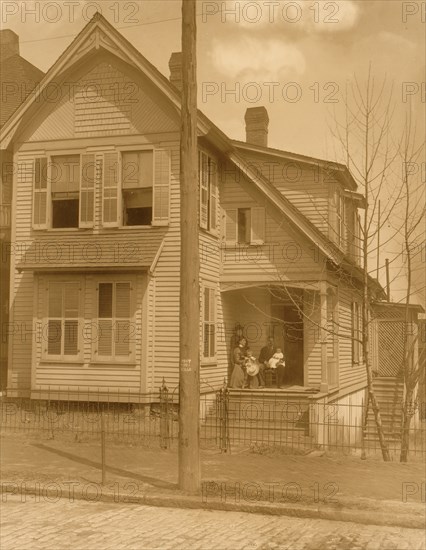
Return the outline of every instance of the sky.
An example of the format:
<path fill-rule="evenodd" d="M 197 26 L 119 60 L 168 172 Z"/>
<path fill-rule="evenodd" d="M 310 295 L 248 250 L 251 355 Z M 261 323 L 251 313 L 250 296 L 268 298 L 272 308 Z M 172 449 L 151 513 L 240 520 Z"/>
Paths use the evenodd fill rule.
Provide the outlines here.
<path fill-rule="evenodd" d="M 343 157 L 330 131 L 336 119 L 341 121 L 344 92 L 353 85 L 355 74 L 361 86 L 370 67 L 378 89 L 385 77 L 387 83 L 385 91 L 392 85 L 395 108 L 394 129 L 397 136 L 408 111 L 417 125 L 417 138 L 421 143 L 425 135 L 425 2 L 392 0 L 276 1 L 197 1 L 197 51 L 199 108 L 231 138 L 245 140 L 244 114 L 247 107 L 266 106 L 270 118 L 268 142 L 273 147 L 310 156 L 341 161 Z M 21 56 L 46 72 L 98 9 L 152 64 L 169 77 L 168 63 L 171 53 L 180 50 L 181 22 L 181 0 L 96 1 L 13 1 L 1 0 L 1 26 L 15 31 L 20 37 Z M 425 185 L 420 164 L 415 180 L 416 186 Z M 394 253 L 391 243 L 382 249 L 385 255 Z M 395 241 L 395 250 L 400 250 L 401 243 Z M 397 278 L 398 271 L 394 271 L 393 278 Z"/>

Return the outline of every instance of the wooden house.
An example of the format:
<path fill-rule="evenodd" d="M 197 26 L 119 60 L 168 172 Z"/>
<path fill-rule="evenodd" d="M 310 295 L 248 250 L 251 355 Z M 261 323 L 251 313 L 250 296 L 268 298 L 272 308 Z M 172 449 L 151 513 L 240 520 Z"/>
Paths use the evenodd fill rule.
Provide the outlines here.
<path fill-rule="evenodd" d="M 7 387 L 7 366 L 9 323 L 9 293 L 11 222 L 12 178 L 13 170 L 13 157 L 10 148 L 0 148 L 0 155 L 0 295 L 0 324 L 1 328 L 0 349 L 0 390 Z M 0 126 L 1 128 L 18 107 L 33 90 L 45 74 L 20 55 L 19 39 L 18 35 L 9 29 L 0 29 L 0 79 L 1 83 L 0 94 Z"/>
<path fill-rule="evenodd" d="M 179 206 L 180 54 L 171 55 L 169 80 L 164 77 L 101 16 L 96 15 L 52 66 L 38 88 L 9 120 L 2 131 L 2 145 L 14 158 L 12 250 L 9 392 L 36 398 L 48 387 L 69 398 L 80 390 L 94 389 L 97 399 L 119 388 L 130 395 L 143 393 L 155 401 L 163 378 L 172 389 L 178 385 L 179 283 Z M 246 110 L 247 142 L 231 140 L 200 112 L 198 121 L 199 163 L 201 290 L 200 348 L 202 392 L 209 393 L 220 387 L 228 374 L 230 343 L 236 323 L 240 323 L 256 356 L 271 333 L 279 346 L 285 346 L 292 374 L 283 396 L 296 391 L 308 399 L 361 404 L 367 381 L 361 349 L 361 271 L 358 264 L 358 210 L 364 202 L 347 167 L 267 147 L 268 115 L 262 106 Z M 379 297 L 382 288 L 371 279 L 372 293 Z"/>

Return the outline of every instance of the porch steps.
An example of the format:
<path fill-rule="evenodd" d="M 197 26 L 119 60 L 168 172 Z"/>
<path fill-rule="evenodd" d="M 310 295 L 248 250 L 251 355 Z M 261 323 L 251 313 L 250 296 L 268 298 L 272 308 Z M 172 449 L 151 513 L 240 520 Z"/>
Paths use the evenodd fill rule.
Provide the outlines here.
<path fill-rule="evenodd" d="M 309 433 L 309 404 L 307 396 L 300 393 L 296 395 L 290 395 L 283 391 L 276 391 L 269 389 L 265 391 L 259 390 L 230 390 L 227 415 L 227 429 L 231 443 L 259 444 L 266 443 L 289 448 L 294 451 L 311 448 L 312 443 Z M 220 433 L 221 419 L 221 413 L 217 399 L 215 404 L 206 414 L 203 424 L 204 433 Z"/>
<path fill-rule="evenodd" d="M 401 411 L 404 392 L 404 387 L 403 382 L 398 379 L 392 377 L 390 378 L 376 378 L 373 382 L 373 386 L 380 410 L 385 437 L 390 442 L 398 441 L 400 437 L 402 417 Z M 374 415 L 370 405 L 368 413 L 367 424 L 366 440 L 372 442 L 378 442 L 378 439 Z"/>

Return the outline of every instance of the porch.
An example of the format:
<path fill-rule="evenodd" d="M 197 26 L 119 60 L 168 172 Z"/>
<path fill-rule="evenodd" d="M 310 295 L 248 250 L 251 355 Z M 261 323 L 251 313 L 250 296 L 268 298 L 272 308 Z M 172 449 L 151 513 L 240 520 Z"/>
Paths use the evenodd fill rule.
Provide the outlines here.
<path fill-rule="evenodd" d="M 338 302 L 332 288 L 322 281 L 305 281 L 286 284 L 243 283 L 222 283 L 221 288 L 222 309 L 225 329 L 224 334 L 228 363 L 228 383 L 231 378 L 233 367 L 233 351 L 240 337 L 246 338 L 248 346 L 258 360 L 262 349 L 266 345 L 268 338 L 273 338 L 275 348 L 280 348 L 284 352 L 285 366 L 284 380 L 279 389 L 277 385 L 276 371 L 266 368 L 265 388 L 250 389 L 267 395 L 272 391 L 278 392 L 281 397 L 296 394 L 326 393 L 338 385 L 338 339 L 330 324 L 337 320 Z M 251 390 L 245 389 L 240 391 L 246 392 Z"/>

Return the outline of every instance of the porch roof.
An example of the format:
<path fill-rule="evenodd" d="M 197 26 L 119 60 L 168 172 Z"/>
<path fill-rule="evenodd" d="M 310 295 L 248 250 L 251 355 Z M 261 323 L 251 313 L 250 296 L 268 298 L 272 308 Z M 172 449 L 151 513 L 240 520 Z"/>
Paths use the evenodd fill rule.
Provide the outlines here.
<path fill-rule="evenodd" d="M 163 227 L 153 228 L 152 227 L 145 232 L 139 231 L 133 242 L 128 240 L 128 235 L 111 234 L 103 235 L 87 235 L 83 236 L 71 234 L 54 239 L 48 236 L 32 242 L 28 248 L 23 251 L 21 259 L 17 264 L 18 271 L 60 271 L 64 272 L 73 271 L 85 271 L 132 270 L 144 269 L 153 272 L 162 248 L 163 241 L 167 228 Z"/>
<path fill-rule="evenodd" d="M 299 290 L 307 290 L 320 291 L 320 281 L 316 280 L 294 281 L 287 282 L 283 281 L 271 282 L 249 281 L 225 281 L 220 283 L 220 288 L 221 292 L 227 292 L 251 288 L 285 288 L 289 289 L 293 288 Z"/>

